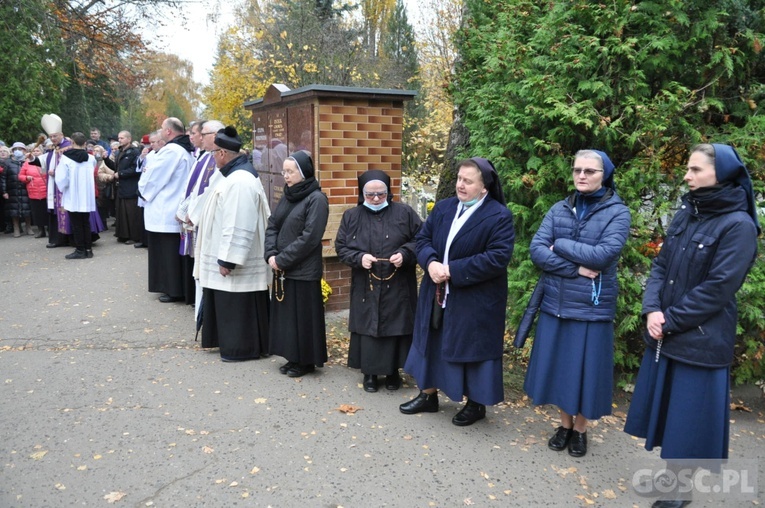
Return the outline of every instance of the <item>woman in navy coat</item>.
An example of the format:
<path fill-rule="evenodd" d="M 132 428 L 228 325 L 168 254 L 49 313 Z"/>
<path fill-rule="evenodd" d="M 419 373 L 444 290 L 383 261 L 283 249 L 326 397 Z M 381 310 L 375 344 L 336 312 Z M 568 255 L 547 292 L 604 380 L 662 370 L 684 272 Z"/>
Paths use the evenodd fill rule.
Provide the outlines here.
<path fill-rule="evenodd" d="M 502 359 L 507 297 L 507 266 L 512 256 L 515 236 L 511 212 L 507 208 L 497 173 L 491 162 L 480 157 L 460 162 L 456 187 L 457 197 L 439 201 L 416 237 L 417 261 L 426 272 L 421 284 L 415 319 L 413 341 L 404 370 L 413 376 L 422 390 L 416 398 L 400 406 L 400 411 L 405 414 L 438 411 L 437 389 L 441 389 L 451 400 L 460 401 L 466 396 L 468 401 L 452 421 L 457 426 L 468 426 L 485 417 L 485 406 L 496 404 L 504 399 L 502 376 Z"/>
<path fill-rule="evenodd" d="M 544 272 L 544 294 L 524 387 L 535 404 L 553 404 L 559 407 L 561 424 L 548 442 L 548 447 L 556 451 L 568 448 L 568 453 L 575 457 L 584 456 L 587 450 L 586 432 L 588 421 L 611 413 L 613 366 L 613 326 L 618 292 L 617 262 L 628 237 L 631 219 L 629 210 L 615 192 L 613 181 L 614 165 L 605 153 L 597 150 L 581 150 L 575 154 L 573 176 L 576 192 L 553 206 L 547 214 L 529 246 L 533 263 Z"/>
<path fill-rule="evenodd" d="M 647 347 L 639 372 L 624 431 L 647 440 L 644 447 L 648 450 L 660 445 L 662 459 L 728 459 L 730 366 L 733 360 L 737 320 L 736 294 L 753 264 L 757 253 L 757 237 L 760 232 L 751 180 L 746 168 L 733 148 L 723 144 L 701 144 L 692 148 L 684 179 L 691 191 L 682 197 L 682 205 L 669 226 L 662 249 L 654 261 L 643 299 L 643 313 L 648 325 L 644 337 Z M 658 500 L 654 506 L 679 507 L 687 505 L 687 499 Z"/>

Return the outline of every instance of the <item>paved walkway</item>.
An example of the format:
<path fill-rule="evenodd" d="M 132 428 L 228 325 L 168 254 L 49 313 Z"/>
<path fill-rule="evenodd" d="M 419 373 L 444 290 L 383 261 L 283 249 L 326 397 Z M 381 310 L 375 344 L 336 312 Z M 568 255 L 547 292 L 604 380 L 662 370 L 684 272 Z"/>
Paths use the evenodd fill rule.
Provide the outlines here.
<path fill-rule="evenodd" d="M 146 250 L 118 244 L 108 231 L 94 247 L 94 259 L 65 261 L 69 249 L 45 249 L 45 239 L 0 237 L 2 316 L 0 320 L 0 452 L 0 507 L 143 506 L 171 507 L 292 506 L 325 507 L 576 506 L 650 506 L 651 502 L 634 494 L 631 482 L 640 464 L 659 465 L 658 454 L 646 452 L 639 441 L 621 432 L 626 407 L 620 406 L 590 430 L 590 452 L 581 460 L 548 450 L 545 443 L 557 425 L 554 408 L 530 406 L 526 400 L 513 400 L 490 409 L 486 420 L 468 428 L 457 428 L 449 422 L 459 406 L 442 396 L 440 414 L 402 416 L 396 406 L 417 394 L 415 387 L 369 394 L 361 390 L 359 372 L 347 369 L 337 357 L 316 374 L 293 380 L 279 374 L 280 357 L 237 364 L 221 363 L 217 352 L 200 350 L 195 340 L 191 306 L 162 303 L 146 291 Z M 752 410 L 732 412 L 731 458 L 756 460 L 761 493 L 765 490 L 765 419 L 761 391 L 751 387 L 736 392 L 733 400 Z M 328 332 L 338 336 L 344 334 L 344 315 L 328 316 Z M 729 499 L 724 506 L 752 506 L 757 502 Z M 717 500 L 691 506 L 721 506 Z"/>

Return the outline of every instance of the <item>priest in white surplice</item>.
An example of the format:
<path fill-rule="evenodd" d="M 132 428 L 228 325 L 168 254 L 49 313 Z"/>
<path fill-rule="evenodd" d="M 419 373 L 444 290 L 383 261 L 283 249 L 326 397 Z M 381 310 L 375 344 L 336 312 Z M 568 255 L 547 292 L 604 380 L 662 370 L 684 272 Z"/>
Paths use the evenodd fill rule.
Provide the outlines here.
<path fill-rule="evenodd" d="M 215 146 L 212 153 L 219 171 L 212 175 L 198 224 L 195 257 L 194 276 L 199 279 L 203 290 L 202 316 L 203 320 L 202 348 L 219 347 L 222 361 L 241 361 L 259 358 L 268 354 L 269 327 L 268 267 L 264 258 L 265 233 L 270 212 L 268 200 L 259 177 L 246 155 L 239 153 L 242 143 L 234 127 L 228 127 L 215 134 Z"/>
<path fill-rule="evenodd" d="M 55 184 L 62 194 L 61 201 L 63 207 L 69 215 L 73 239 L 76 249 L 73 253 L 66 255 L 66 259 L 84 259 L 93 257 L 91 241 L 90 214 L 96 210 L 95 187 L 95 175 L 97 167 L 95 158 L 84 149 L 87 139 L 83 133 L 77 131 L 71 135 L 72 147 L 63 153 L 55 172 Z"/>
<path fill-rule="evenodd" d="M 171 117 L 162 122 L 161 136 L 167 143 L 150 159 L 150 166 L 138 183 L 138 190 L 144 201 L 144 221 L 148 242 L 148 263 L 149 292 L 160 293 L 159 301 L 164 303 L 182 300 L 184 296 L 182 262 L 179 252 L 181 227 L 176 218 L 176 212 L 179 204 L 183 198 L 188 175 L 195 161 L 192 153 L 194 149 L 181 121 Z"/>

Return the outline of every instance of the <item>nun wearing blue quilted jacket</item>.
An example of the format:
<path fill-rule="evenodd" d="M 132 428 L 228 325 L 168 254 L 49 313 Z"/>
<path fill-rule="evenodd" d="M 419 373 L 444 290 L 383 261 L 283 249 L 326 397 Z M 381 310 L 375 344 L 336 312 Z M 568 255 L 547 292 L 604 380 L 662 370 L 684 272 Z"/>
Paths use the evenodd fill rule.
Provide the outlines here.
<path fill-rule="evenodd" d="M 530 244 L 532 262 L 543 272 L 544 292 L 524 388 L 535 404 L 552 404 L 558 407 L 560 414 L 560 425 L 547 443 L 554 452 L 568 449 L 569 456 L 580 457 L 587 453 L 587 426 L 589 421 L 611 413 L 612 400 L 614 321 L 618 291 L 617 264 L 629 233 L 631 219 L 629 210 L 617 194 L 613 183 L 614 165 L 604 152 L 596 150 L 580 150 L 575 156 L 572 173 L 575 192 L 552 206 Z"/>

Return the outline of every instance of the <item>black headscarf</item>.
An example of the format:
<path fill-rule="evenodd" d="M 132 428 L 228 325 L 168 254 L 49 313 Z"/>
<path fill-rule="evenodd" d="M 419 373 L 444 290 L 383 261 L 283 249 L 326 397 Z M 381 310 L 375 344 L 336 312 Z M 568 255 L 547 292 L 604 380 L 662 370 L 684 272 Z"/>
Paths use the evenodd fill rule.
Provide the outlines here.
<path fill-rule="evenodd" d="M 361 174 L 358 178 L 358 184 L 359 190 L 358 203 L 359 205 L 363 204 L 365 200 L 364 193 L 364 186 L 371 181 L 377 180 L 381 181 L 385 184 L 388 193 L 386 201 L 391 202 L 393 197 L 391 190 L 391 183 L 390 178 L 383 170 L 373 169 Z"/>
<path fill-rule="evenodd" d="M 291 154 L 288 158 L 296 163 L 300 172 L 304 176 L 304 180 L 291 186 L 284 186 L 284 196 L 290 202 L 298 202 L 300 201 L 316 190 L 320 190 L 320 186 L 314 177 L 315 171 L 312 159 L 305 151 L 298 151 Z"/>
<path fill-rule="evenodd" d="M 476 163 L 481 172 L 483 183 L 489 194 L 492 198 L 504 205 L 506 204 L 498 174 L 491 161 L 484 158 L 476 157 L 469 159 Z"/>

